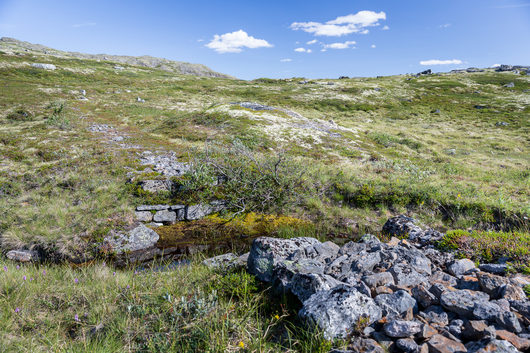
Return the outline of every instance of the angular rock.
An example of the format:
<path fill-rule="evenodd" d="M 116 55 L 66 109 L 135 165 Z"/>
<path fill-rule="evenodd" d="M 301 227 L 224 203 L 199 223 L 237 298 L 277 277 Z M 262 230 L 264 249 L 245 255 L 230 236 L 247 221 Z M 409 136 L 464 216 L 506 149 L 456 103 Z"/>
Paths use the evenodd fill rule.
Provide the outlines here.
<path fill-rule="evenodd" d="M 505 330 L 497 330 L 496 333 L 496 337 L 501 340 L 504 340 L 509 342 L 517 349 L 521 351 L 526 351 L 526 350 L 530 349 L 530 339 L 523 338 L 516 335 L 515 334 Z"/>
<path fill-rule="evenodd" d="M 417 307 L 416 300 L 405 291 L 404 290 L 400 290 L 392 294 L 384 294 L 378 295 L 375 299 L 375 301 L 380 308 L 382 309 L 383 313 L 383 317 L 387 317 L 387 319 L 391 319 L 404 318 L 409 310 L 417 311 Z"/>
<path fill-rule="evenodd" d="M 417 333 L 421 331 L 421 324 L 417 322 L 413 321 L 394 320 L 389 322 L 384 325 L 384 330 L 386 334 L 390 337 L 397 338 L 401 338 L 410 337 Z"/>
<path fill-rule="evenodd" d="M 509 301 L 514 301 L 525 300 L 527 299 L 526 294 L 522 288 L 521 287 L 509 284 L 506 284 L 499 289 L 499 294 L 502 299 L 505 299 Z"/>
<path fill-rule="evenodd" d="M 147 211 L 136 211 L 135 214 L 136 219 L 141 222 L 151 222 L 153 219 L 153 215 L 151 212 Z"/>
<path fill-rule="evenodd" d="M 6 257 L 11 260 L 19 262 L 29 262 L 38 261 L 39 257 L 37 253 L 29 250 L 25 250 L 21 249 L 22 250 L 12 250 L 7 252 Z"/>
<path fill-rule="evenodd" d="M 276 294 L 285 294 L 291 290 L 292 282 L 295 275 L 300 274 L 312 274 L 316 275 L 323 274 L 324 266 L 321 262 L 313 259 L 302 258 L 294 261 L 286 260 L 280 260 L 274 267 L 272 275 L 272 285 L 273 289 Z"/>
<path fill-rule="evenodd" d="M 515 301 L 511 301 L 510 304 L 512 308 L 513 308 L 519 312 L 523 317 L 530 318 L 530 301 L 526 300 L 519 300 Z"/>
<path fill-rule="evenodd" d="M 266 237 L 258 237 L 252 243 L 251 250 L 248 259 L 248 271 L 253 274 L 262 281 L 267 282 L 271 282 L 274 268 L 283 260 L 287 259 L 291 255 L 301 248 L 314 245 L 320 242 L 316 239 L 312 238 L 303 238 L 281 239 Z"/>
<path fill-rule="evenodd" d="M 456 287 L 458 283 L 458 280 L 454 277 L 446 273 L 441 271 L 438 271 L 434 273 L 433 274 L 429 279 L 430 283 L 437 283 L 441 284 L 446 287 Z"/>
<path fill-rule="evenodd" d="M 448 272 L 453 275 L 457 277 L 458 277 L 465 274 L 471 270 L 475 269 L 476 267 L 473 261 L 472 261 L 468 259 L 459 259 L 461 260 L 457 260 L 451 264 L 448 268 Z"/>
<path fill-rule="evenodd" d="M 502 353 L 518 353 L 518 351 L 512 344 L 507 341 L 494 339 L 486 339 L 488 340 L 483 340 L 476 342 L 471 342 L 466 345 L 467 351 L 469 353 L 487 353 L 491 352 Z"/>
<path fill-rule="evenodd" d="M 303 307 L 299 313 L 300 317 L 317 325 L 323 331 L 324 335 L 327 339 L 344 338 L 352 333 L 352 329 L 361 321 L 365 321 L 366 324 L 370 324 L 381 319 L 382 314 L 381 310 L 372 299 L 362 294 L 352 287 L 342 285 L 334 288 L 328 291 L 317 292 L 304 302 Z"/>
<path fill-rule="evenodd" d="M 201 219 L 213 213 L 220 212 L 224 207 L 224 203 L 212 202 L 209 204 L 203 204 L 191 205 L 187 206 L 185 216 L 186 220 L 190 221 L 191 220 L 196 220 Z"/>
<path fill-rule="evenodd" d="M 502 314 L 496 317 L 496 323 L 504 328 L 509 331 L 518 333 L 522 331 L 522 328 L 520 324 L 516 315 L 512 312 L 508 312 L 504 311 Z"/>
<path fill-rule="evenodd" d="M 495 303 L 486 301 L 476 302 L 473 311 L 473 315 L 476 319 L 481 320 L 486 320 L 492 322 L 496 321 L 496 318 L 501 316 L 503 311 L 499 305 Z"/>
<path fill-rule="evenodd" d="M 425 319 L 425 320 L 431 324 L 437 324 L 435 325 L 445 326 L 449 324 L 449 316 L 442 307 L 437 305 L 432 305 L 434 306 L 429 307 L 423 311 L 418 314 Z"/>
<path fill-rule="evenodd" d="M 434 305 L 439 304 L 439 298 L 438 298 L 431 292 L 426 289 L 425 286 L 421 285 L 419 286 L 413 287 L 411 291 L 413 297 L 423 309 L 431 306 Z"/>
<path fill-rule="evenodd" d="M 485 293 L 481 292 L 477 292 L 466 290 L 461 290 L 449 291 L 449 290 L 442 293 L 440 300 L 441 305 L 446 309 L 459 315 L 465 317 L 471 317 L 475 306 L 475 303 L 480 302 L 489 301 L 489 296 Z"/>
<path fill-rule="evenodd" d="M 371 339 L 361 338 L 357 338 L 359 339 L 355 339 L 351 345 L 351 352 L 377 353 L 385 353 L 385 351 L 375 340 Z"/>
<path fill-rule="evenodd" d="M 416 222 L 413 218 L 402 215 L 398 215 L 400 216 L 393 217 L 387 220 L 382 229 L 382 233 L 387 235 L 399 237 L 408 236 L 415 236 L 424 231 L 418 226 L 414 224 Z"/>
<path fill-rule="evenodd" d="M 481 264 L 479 267 L 480 270 L 486 272 L 499 275 L 500 274 L 504 274 L 509 266 L 506 264 Z"/>
<path fill-rule="evenodd" d="M 438 334 L 431 337 L 427 344 L 429 347 L 429 353 L 463 353 L 468 352 L 466 348 L 462 343 L 452 340 L 441 335 Z"/>
<path fill-rule="evenodd" d="M 428 284 L 428 278 L 415 271 L 412 267 L 407 264 L 396 264 L 388 271 L 393 275 L 396 285 L 406 287 L 410 287 L 422 284 Z"/>
<path fill-rule="evenodd" d="M 479 340 L 484 338 L 495 337 L 495 329 L 490 329 L 485 320 L 470 320 L 465 323 L 463 328 L 462 335 L 466 340 L 475 341 Z"/>
<path fill-rule="evenodd" d="M 479 291 L 481 290 L 480 285 L 477 278 L 473 276 L 463 275 L 458 279 L 458 283 L 457 288 L 460 289 L 466 289 L 474 291 Z"/>
<path fill-rule="evenodd" d="M 386 286 L 394 284 L 394 279 L 391 273 L 387 272 L 380 272 L 382 273 L 378 273 L 371 275 L 365 276 L 361 279 L 372 289 L 373 289 L 380 286 Z"/>
<path fill-rule="evenodd" d="M 166 224 L 172 224 L 176 222 L 177 217 L 175 212 L 167 210 L 156 211 L 152 221 Z"/>
<path fill-rule="evenodd" d="M 293 294 L 297 296 L 302 303 L 314 294 L 318 292 L 331 289 L 339 285 L 344 284 L 328 275 L 322 274 L 308 273 L 310 274 L 302 273 L 297 273 L 292 277 L 290 285 L 290 289 Z"/>
<path fill-rule="evenodd" d="M 317 243 L 312 246 L 307 247 L 300 249 L 291 255 L 290 259 L 306 258 L 313 259 L 320 261 L 324 263 L 328 263 L 335 259 L 339 251 L 340 247 L 333 243 L 328 241 L 324 243 Z"/>
<path fill-rule="evenodd" d="M 418 345 L 413 339 L 409 338 L 401 338 L 396 341 L 396 347 L 402 351 L 408 353 L 416 353 L 419 349 Z"/>
<path fill-rule="evenodd" d="M 501 287 L 510 282 L 506 278 L 488 273 L 482 272 L 478 272 L 477 276 L 481 290 L 489 294 L 491 298 L 495 299 L 500 297 L 500 291 Z"/>
<path fill-rule="evenodd" d="M 203 264 L 211 269 L 220 270 L 230 270 L 237 267 L 246 265 L 244 263 L 238 262 L 239 258 L 238 256 L 232 253 L 229 253 L 221 255 L 206 259 L 202 261 Z"/>

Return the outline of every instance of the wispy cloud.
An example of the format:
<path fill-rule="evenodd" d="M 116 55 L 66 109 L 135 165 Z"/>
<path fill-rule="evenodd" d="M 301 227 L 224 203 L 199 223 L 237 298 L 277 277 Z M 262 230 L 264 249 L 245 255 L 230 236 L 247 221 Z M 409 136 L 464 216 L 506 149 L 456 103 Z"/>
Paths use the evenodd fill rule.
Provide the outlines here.
<path fill-rule="evenodd" d="M 372 43 L 371 48 L 376 48 L 376 46 L 377 45 L 373 44 Z"/>
<path fill-rule="evenodd" d="M 73 24 L 72 26 L 73 28 L 90 27 L 95 26 L 98 24 L 94 22 L 87 22 L 85 23 Z"/>
<path fill-rule="evenodd" d="M 279 61 L 281 62 L 292 62 L 292 59 L 288 58 L 284 58 Z"/>
<path fill-rule="evenodd" d="M 248 35 L 245 31 L 241 30 L 233 32 L 223 34 L 221 35 L 214 35 L 214 38 L 205 46 L 214 50 L 219 53 L 237 53 L 241 52 L 244 48 L 248 48 L 252 49 L 266 47 L 270 47 L 274 46 L 263 39 L 258 39 Z"/>
<path fill-rule="evenodd" d="M 447 28 L 453 25 L 450 23 L 446 23 L 441 25 L 440 24 L 439 28 Z"/>
<path fill-rule="evenodd" d="M 309 41 L 305 44 L 310 45 L 317 43 L 318 41 L 315 39 L 310 41 Z"/>
<path fill-rule="evenodd" d="M 382 27 L 381 30 L 388 30 L 391 28 L 387 25 L 386 25 Z"/>
<path fill-rule="evenodd" d="M 353 48 L 353 46 L 357 43 L 354 41 L 346 41 L 344 42 L 338 42 L 334 43 L 326 44 L 323 45 L 324 49 L 344 49 Z"/>
<path fill-rule="evenodd" d="M 426 66 L 437 65 L 458 65 L 463 63 L 461 60 L 457 59 L 447 60 L 443 60 L 434 59 L 430 60 L 420 61 L 420 65 Z"/>
<path fill-rule="evenodd" d="M 386 16 L 385 12 L 378 12 L 364 10 L 357 13 L 344 16 L 340 16 L 333 20 L 328 21 L 324 23 L 316 22 L 295 22 L 291 24 L 290 28 L 294 30 L 301 30 L 319 36 L 340 36 L 355 33 L 359 33 L 364 34 L 368 33 L 367 27 L 378 26 L 380 20 L 386 20 Z"/>
<path fill-rule="evenodd" d="M 312 51 L 311 49 L 307 49 L 302 47 L 300 47 L 293 50 L 296 52 L 307 53 L 311 53 Z"/>

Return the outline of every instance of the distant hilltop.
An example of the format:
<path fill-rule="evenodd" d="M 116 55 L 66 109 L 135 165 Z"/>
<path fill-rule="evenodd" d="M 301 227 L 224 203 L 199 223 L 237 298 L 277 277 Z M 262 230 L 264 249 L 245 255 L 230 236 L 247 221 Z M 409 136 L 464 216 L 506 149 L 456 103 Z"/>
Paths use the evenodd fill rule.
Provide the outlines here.
<path fill-rule="evenodd" d="M 199 76 L 207 77 L 232 78 L 231 76 L 216 72 L 203 65 L 176 61 L 148 56 L 128 56 L 100 54 L 90 54 L 74 52 L 67 52 L 47 47 L 39 44 L 35 44 L 3 36 L 0 40 L 0 50 L 9 53 L 23 53 L 37 55 L 46 55 L 64 58 L 73 58 L 113 62 L 123 64 L 155 68 L 174 73 Z"/>

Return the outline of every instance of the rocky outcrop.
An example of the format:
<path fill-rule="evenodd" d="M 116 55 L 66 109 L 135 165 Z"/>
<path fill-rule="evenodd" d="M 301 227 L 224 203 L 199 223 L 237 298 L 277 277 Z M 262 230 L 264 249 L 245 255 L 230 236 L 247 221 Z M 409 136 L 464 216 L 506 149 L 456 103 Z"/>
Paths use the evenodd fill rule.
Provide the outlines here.
<path fill-rule="evenodd" d="M 330 339 L 359 335 L 364 340 L 373 339 L 374 344 L 405 352 L 484 352 L 492 350 L 514 351 L 526 349 L 530 335 L 530 302 L 521 288 L 528 283 L 519 276 L 511 277 L 486 272 L 487 266 L 476 267 L 472 261 L 454 258 L 451 254 L 438 252 L 431 242 L 440 238 L 440 233 L 419 227 L 413 219 L 401 216 L 390 219 L 384 227 L 384 233 L 409 238 L 405 240 L 393 238 L 387 244 L 370 235 L 364 236 L 360 242 L 349 242 L 340 247 L 330 242 L 323 243 L 313 238 L 280 239 L 261 237 L 254 240 L 247 260 L 247 271 L 273 287 L 273 293 L 287 294 L 298 298 L 302 306 L 298 316 L 309 325 L 315 325 Z"/>
<path fill-rule="evenodd" d="M 189 221 L 201 219 L 209 215 L 224 210 L 225 204 L 222 200 L 214 200 L 209 203 L 189 205 L 141 205 L 136 207 L 135 213 L 137 221 L 147 223 L 154 222 L 160 224 L 168 225 L 173 224 L 178 221 Z"/>

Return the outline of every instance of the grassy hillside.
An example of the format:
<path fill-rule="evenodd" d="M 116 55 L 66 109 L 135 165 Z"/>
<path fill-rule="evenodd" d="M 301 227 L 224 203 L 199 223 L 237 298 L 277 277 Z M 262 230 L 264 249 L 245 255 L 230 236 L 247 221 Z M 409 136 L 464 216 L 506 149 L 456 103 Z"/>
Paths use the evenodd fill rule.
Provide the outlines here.
<path fill-rule="evenodd" d="M 378 232 L 388 216 L 405 212 L 440 230 L 455 229 L 446 240 L 445 247 L 462 249 L 466 256 L 481 260 L 510 251 L 523 261 L 528 258 L 529 158 L 530 75 L 492 72 L 322 80 L 299 83 L 304 79 L 239 81 L 234 79 L 187 76 L 151 68 L 126 65 L 118 71 L 111 62 L 0 53 L 0 237 L 2 252 L 22 247 L 44 250 L 49 260 L 76 263 L 92 260 L 97 243 L 113 229 L 123 229 L 134 222 L 134 207 L 144 204 L 200 202 L 215 199 L 226 199 L 233 207 L 228 211 L 195 221 L 157 228 L 161 246 L 170 247 L 180 243 L 224 242 L 245 248 L 252 237 L 262 235 L 289 237 L 303 234 L 323 238 L 354 238 L 366 232 Z M 265 289 L 245 272 L 221 274 L 205 269 L 194 257 L 189 265 L 168 271 L 116 270 L 96 259 L 80 266 L 31 265 L 18 267 L 2 257 L 0 275 L 0 351 L 204 351 L 327 352 L 333 344 L 297 325 L 295 308 L 271 301 Z M 138 187 L 141 180 L 163 178 L 157 171 L 137 175 L 130 172 L 144 168 L 138 160 L 144 151 L 157 153 L 174 152 L 180 161 L 192 164 L 191 172 L 172 180 L 182 187 L 178 193 L 150 194 Z M 272 107 L 259 111 L 235 102 L 253 102 Z M 221 185 L 211 183 L 221 170 L 231 177 Z M 32 67 L 32 63 L 53 63 L 58 69 L 51 71 Z M 481 233 L 485 230 L 502 230 L 508 233 Z M 494 254 L 484 239 L 492 239 Z M 480 231 L 468 234 L 462 230 L 472 228 Z M 94 132 L 94 124 L 107 127 Z M 513 81 L 514 88 L 503 87 Z M 507 248 L 503 239 L 511 239 Z"/>

